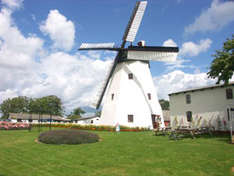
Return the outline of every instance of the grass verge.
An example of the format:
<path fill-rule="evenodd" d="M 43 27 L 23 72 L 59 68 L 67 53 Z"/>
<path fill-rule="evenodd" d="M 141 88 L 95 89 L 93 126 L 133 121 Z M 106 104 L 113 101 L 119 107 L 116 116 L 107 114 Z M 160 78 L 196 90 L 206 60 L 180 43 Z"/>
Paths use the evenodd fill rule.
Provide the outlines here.
<path fill-rule="evenodd" d="M 234 165 L 234 146 L 228 143 L 228 136 L 212 137 L 203 137 L 195 139 L 185 139 L 177 141 L 168 140 L 168 136 L 153 136 L 152 132 L 141 132 L 137 133 L 129 132 L 122 132 L 118 133 L 108 132 L 94 132 L 102 138 L 102 142 L 78 145 L 61 145 L 39 144 L 34 141 L 39 135 L 38 131 L 35 129 L 30 132 L 26 130 L 18 131 L 0 131 L 0 176 L 66 176 L 81 176 L 83 175 L 92 176 L 152 176 L 157 175 L 188 176 L 224 176 L 233 175 L 230 170 Z"/>

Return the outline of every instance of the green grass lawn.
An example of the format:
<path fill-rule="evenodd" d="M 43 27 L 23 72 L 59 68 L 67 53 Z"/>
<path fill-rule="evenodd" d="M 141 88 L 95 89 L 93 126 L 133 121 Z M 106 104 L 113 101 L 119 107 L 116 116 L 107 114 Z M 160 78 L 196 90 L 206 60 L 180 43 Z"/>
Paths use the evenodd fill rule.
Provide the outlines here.
<path fill-rule="evenodd" d="M 38 137 L 39 133 L 35 128 L 31 133 L 25 130 L 19 131 L 0 131 L 0 176 L 157 176 L 171 175 L 184 176 L 226 176 L 231 175 L 231 168 L 234 167 L 234 145 L 228 144 L 228 136 L 216 137 L 204 137 L 193 139 L 187 138 L 182 140 L 176 141 L 169 140 L 167 136 L 153 136 L 153 132 L 122 132 L 117 134 L 112 132 L 97 132 L 103 141 L 97 143 L 77 145 L 57 145 L 39 144 L 34 141 Z"/>

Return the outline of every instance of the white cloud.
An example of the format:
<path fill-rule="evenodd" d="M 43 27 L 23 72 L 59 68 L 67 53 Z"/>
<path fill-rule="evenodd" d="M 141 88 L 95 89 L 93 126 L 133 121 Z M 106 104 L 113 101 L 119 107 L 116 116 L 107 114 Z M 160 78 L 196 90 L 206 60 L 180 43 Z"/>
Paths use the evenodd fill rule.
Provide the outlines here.
<path fill-rule="evenodd" d="M 12 98 L 17 97 L 17 93 L 16 90 L 13 90 L 7 89 L 3 91 L 0 91 L 0 102 L 1 102 L 9 98 Z"/>
<path fill-rule="evenodd" d="M 210 47 L 212 43 L 213 42 L 209 39 L 204 39 L 206 40 L 200 40 L 199 44 L 197 44 L 193 42 L 187 42 L 183 43 L 182 47 L 179 54 L 183 56 L 196 56 L 200 54 L 202 52 L 203 52 L 207 51 Z"/>
<path fill-rule="evenodd" d="M 64 52 L 52 52 L 50 53 L 43 48 L 43 40 L 33 35 L 26 37 L 23 35 L 15 25 L 12 19 L 10 10 L 2 9 L 0 13 L 0 40 L 1 42 L 0 47 L 0 103 L 6 99 L 21 95 L 32 97 L 39 97 L 49 95 L 56 95 L 61 98 L 64 103 L 64 106 L 69 110 L 75 107 L 80 106 L 91 105 L 98 91 L 98 88 L 105 76 L 107 69 L 111 62 L 108 58 L 114 54 L 112 53 L 88 53 L 82 54 L 78 53 L 71 55 Z M 104 60 L 98 60 L 100 56 L 104 57 Z M 41 52 L 46 54 L 42 55 L 41 56 Z"/>
<path fill-rule="evenodd" d="M 171 93 L 188 89 L 193 88 L 194 88 L 215 84 L 216 80 L 213 80 L 208 78 L 206 73 L 196 73 L 192 74 L 186 73 L 180 70 L 175 70 L 175 71 L 156 77 L 153 78 L 154 82 L 155 85 L 160 99 L 169 99 L 168 94 Z"/>
<path fill-rule="evenodd" d="M 220 2 L 219 0 L 213 0 L 213 1 L 211 4 L 210 8 L 209 8 L 201 13 L 200 16 L 195 19 L 194 23 L 191 24 L 186 27 L 185 28 L 185 33 L 189 34 L 190 33 L 194 33 L 199 31 L 201 32 L 205 32 L 220 29 L 232 22 L 234 21 L 234 1 L 224 1 Z"/>
<path fill-rule="evenodd" d="M 56 48 L 63 49 L 67 51 L 71 49 L 73 47 L 75 36 L 75 27 L 72 21 L 69 20 L 57 10 L 51 10 L 49 14 L 48 13 L 48 18 L 40 25 L 40 29 L 45 35 L 49 35 L 52 40 L 53 40 L 54 44 L 54 48 Z"/>
<path fill-rule="evenodd" d="M 163 46 L 174 47 L 178 46 L 177 45 L 173 40 L 174 39 L 169 39 L 163 42 Z"/>
<path fill-rule="evenodd" d="M 2 4 L 3 4 L 12 9 L 19 8 L 22 6 L 23 0 L 1 0 Z"/>
<path fill-rule="evenodd" d="M 35 75 L 35 71 L 33 71 L 37 68 L 37 64 L 34 59 L 38 56 L 38 54 L 42 49 L 43 41 L 35 36 L 24 37 L 18 29 L 14 24 L 13 20 L 11 18 L 11 10 L 4 8 L 0 10 L 0 38 L 1 42 L 0 53 L 0 91 L 5 95 L 2 91 L 6 90 L 6 94 L 9 94 L 9 91 L 16 90 L 16 87 L 19 88 L 27 86 L 34 82 Z"/>

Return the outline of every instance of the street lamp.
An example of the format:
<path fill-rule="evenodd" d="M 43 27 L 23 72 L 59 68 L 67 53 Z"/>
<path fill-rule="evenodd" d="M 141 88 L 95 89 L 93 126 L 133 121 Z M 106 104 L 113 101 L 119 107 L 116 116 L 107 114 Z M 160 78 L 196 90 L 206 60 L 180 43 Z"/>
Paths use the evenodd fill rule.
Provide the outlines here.
<path fill-rule="evenodd" d="M 49 109 L 50 115 L 50 125 L 49 129 L 51 132 L 51 128 L 52 116 L 52 112 L 51 111 L 52 107 L 52 103 L 49 103 L 49 105 L 50 111 Z"/>

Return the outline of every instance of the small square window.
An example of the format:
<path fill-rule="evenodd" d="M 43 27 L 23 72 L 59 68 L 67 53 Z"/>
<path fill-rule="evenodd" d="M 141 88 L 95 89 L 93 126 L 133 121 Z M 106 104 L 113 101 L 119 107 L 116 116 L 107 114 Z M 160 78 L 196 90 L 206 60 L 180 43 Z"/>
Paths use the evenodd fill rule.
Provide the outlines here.
<path fill-rule="evenodd" d="M 229 99 L 233 99 L 233 93 L 231 88 L 227 88 L 229 89 L 226 89 L 226 98 Z"/>
<path fill-rule="evenodd" d="M 191 104 L 191 96 L 192 95 L 188 94 L 186 96 L 186 104 Z"/>
<path fill-rule="evenodd" d="M 114 94 L 111 94 L 111 100 L 114 100 Z"/>
<path fill-rule="evenodd" d="M 187 111 L 186 113 L 187 119 L 188 122 L 192 122 L 192 112 L 191 111 Z"/>
<path fill-rule="evenodd" d="M 132 123 L 133 121 L 133 115 L 128 115 L 128 122 Z"/>
<path fill-rule="evenodd" d="M 146 94 L 148 95 L 148 99 L 151 100 L 151 94 L 150 93 Z"/>
<path fill-rule="evenodd" d="M 131 73 L 129 73 L 128 76 L 129 79 L 133 79 L 133 74 Z"/>

